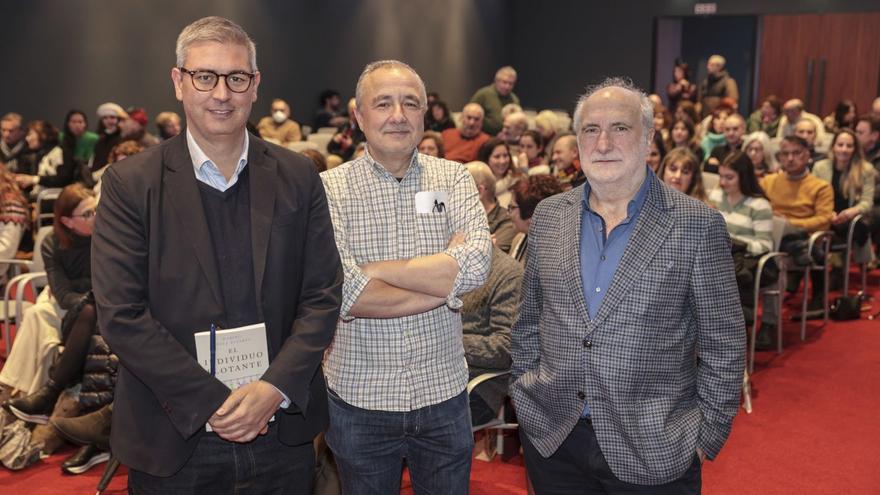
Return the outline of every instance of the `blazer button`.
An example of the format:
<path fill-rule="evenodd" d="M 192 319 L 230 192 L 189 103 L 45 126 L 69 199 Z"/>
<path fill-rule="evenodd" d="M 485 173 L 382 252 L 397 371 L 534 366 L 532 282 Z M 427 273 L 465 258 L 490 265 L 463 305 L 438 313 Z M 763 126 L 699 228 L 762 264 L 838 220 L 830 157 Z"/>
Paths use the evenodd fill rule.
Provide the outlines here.
<path fill-rule="evenodd" d="M 586 338 L 583 342 L 583 346 L 586 348 L 590 348 L 592 347 L 592 343 L 591 340 L 587 339 Z"/>
<path fill-rule="evenodd" d="M 586 397 L 585 393 L 582 391 L 578 391 L 577 396 L 580 400 L 584 400 Z"/>

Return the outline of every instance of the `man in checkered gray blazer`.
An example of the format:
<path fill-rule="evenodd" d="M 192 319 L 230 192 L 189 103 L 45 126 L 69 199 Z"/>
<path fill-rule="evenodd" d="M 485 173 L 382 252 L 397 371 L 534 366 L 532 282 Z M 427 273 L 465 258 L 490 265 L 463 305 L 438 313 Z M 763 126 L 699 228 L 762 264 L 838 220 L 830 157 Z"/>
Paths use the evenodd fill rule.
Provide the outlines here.
<path fill-rule="evenodd" d="M 745 329 L 736 286 L 728 236 L 722 216 L 701 203 L 667 187 L 644 165 L 652 135 L 652 105 L 645 95 L 628 81 L 614 78 L 590 89 L 579 101 L 573 120 L 587 184 L 540 202 L 532 218 L 520 315 L 513 329 L 513 381 L 511 392 L 516 407 L 529 476 L 538 494 L 593 493 L 699 493 L 701 463 L 716 456 L 726 440 L 739 403 L 739 391 L 744 367 Z"/>

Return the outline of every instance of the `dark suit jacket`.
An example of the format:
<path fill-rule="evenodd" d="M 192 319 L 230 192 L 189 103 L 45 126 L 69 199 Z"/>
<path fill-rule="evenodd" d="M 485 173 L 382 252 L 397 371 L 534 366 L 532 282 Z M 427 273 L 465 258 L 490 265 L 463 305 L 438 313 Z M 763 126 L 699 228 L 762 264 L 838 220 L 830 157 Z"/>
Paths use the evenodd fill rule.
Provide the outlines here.
<path fill-rule="evenodd" d="M 122 363 L 117 384 L 111 438 L 114 453 L 126 466 L 158 476 L 169 476 L 181 468 L 192 453 L 208 419 L 231 392 L 197 363 L 193 333 L 206 330 L 224 315 L 217 264 L 185 136 L 181 135 L 111 166 L 103 176 L 102 193 L 93 236 L 93 283 L 101 332 Z M 280 441 L 291 445 L 309 442 L 328 422 L 325 384 L 320 362 L 336 328 L 341 294 L 342 272 L 322 184 L 310 159 L 250 136 L 248 163 L 250 183 L 250 211 L 255 284 L 259 315 L 267 326 L 270 366 L 262 379 L 276 386 L 291 399 L 291 406 L 276 416 Z"/>
<path fill-rule="evenodd" d="M 663 484 L 680 477 L 691 464 L 698 446 L 713 459 L 728 437 L 739 403 L 745 356 L 745 330 L 725 223 L 720 213 L 668 187 L 649 172 L 650 188 L 629 242 L 595 319 L 590 320 L 583 292 L 579 256 L 583 186 L 541 201 L 532 217 L 520 315 L 512 331 L 513 382 L 511 390 L 521 429 L 545 458 L 557 450 L 580 419 L 584 403 L 588 403 L 599 446 L 615 476 L 626 482 L 649 485 Z"/>

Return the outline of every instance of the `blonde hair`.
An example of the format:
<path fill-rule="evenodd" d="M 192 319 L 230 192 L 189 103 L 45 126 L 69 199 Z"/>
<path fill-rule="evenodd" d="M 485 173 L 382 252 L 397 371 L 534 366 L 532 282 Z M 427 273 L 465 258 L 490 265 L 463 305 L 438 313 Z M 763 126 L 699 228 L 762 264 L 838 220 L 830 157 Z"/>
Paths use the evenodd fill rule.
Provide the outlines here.
<path fill-rule="evenodd" d="M 850 136 L 854 144 L 854 152 L 847 164 L 840 180 L 840 187 L 842 195 L 845 199 L 852 200 L 859 200 L 862 194 L 864 182 L 869 180 L 874 181 L 874 167 L 865 160 L 861 146 L 854 132 L 847 128 L 843 128 L 834 137 L 831 144 L 832 149 L 841 135 L 845 134 Z M 835 159 L 832 151 L 831 164 L 833 168 L 835 164 Z"/>

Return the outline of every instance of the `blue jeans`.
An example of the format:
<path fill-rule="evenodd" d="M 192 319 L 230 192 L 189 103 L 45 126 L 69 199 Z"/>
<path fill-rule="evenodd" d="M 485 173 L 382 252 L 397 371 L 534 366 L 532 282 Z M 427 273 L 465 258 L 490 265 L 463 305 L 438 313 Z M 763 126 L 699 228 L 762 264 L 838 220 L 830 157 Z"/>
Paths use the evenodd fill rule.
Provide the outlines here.
<path fill-rule="evenodd" d="M 315 453 L 312 443 L 296 446 L 283 445 L 278 439 L 277 426 L 272 423 L 267 434 L 260 436 L 248 443 L 236 443 L 227 441 L 212 433 L 207 433 L 202 436 L 193 454 L 180 471 L 169 477 L 159 477 L 135 470 L 129 470 L 128 491 L 132 495 L 235 494 L 311 495 L 315 462 Z"/>
<path fill-rule="evenodd" d="M 408 412 L 393 412 L 365 410 L 348 404 L 332 391 L 328 389 L 330 425 L 325 438 L 335 457 L 341 480 L 343 493 L 347 495 L 385 495 L 400 492 L 401 477 L 404 458 L 408 466 L 414 494 L 456 495 L 468 493 L 473 441 L 468 400 L 465 392 L 443 402 Z"/>

